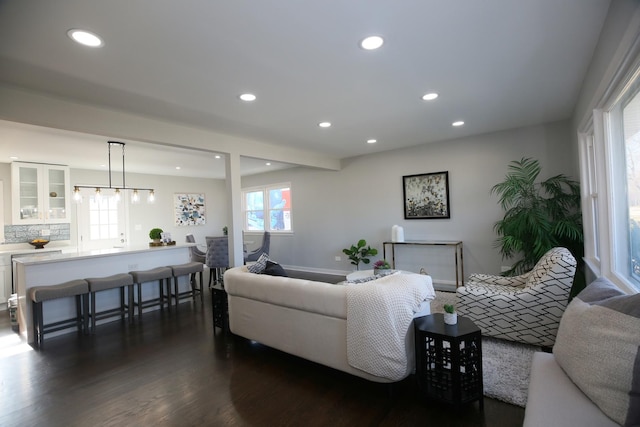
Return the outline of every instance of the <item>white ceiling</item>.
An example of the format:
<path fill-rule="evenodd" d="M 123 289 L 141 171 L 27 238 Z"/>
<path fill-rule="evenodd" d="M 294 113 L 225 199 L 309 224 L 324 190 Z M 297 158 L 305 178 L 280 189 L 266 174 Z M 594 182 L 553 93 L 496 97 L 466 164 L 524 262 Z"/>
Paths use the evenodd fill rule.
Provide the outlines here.
<path fill-rule="evenodd" d="M 570 118 L 609 6 L 609 0 L 395 0 L 254 1 L 151 0 L 0 0 L 0 82 L 80 102 L 172 121 L 273 144 L 288 146 L 341 158 Z M 152 155 L 140 155 L 140 168 L 146 159 L 172 166 L 179 159 L 211 173 L 212 155 L 155 147 Z M 67 164 L 106 162 L 107 135 L 95 138 L 95 152 L 55 145 Z M 76 45 L 65 34 L 72 28 L 87 29 L 103 37 L 105 45 L 97 50 Z M 382 35 L 387 42 L 377 51 L 360 50 L 357 42 L 371 34 Z M 0 143 L 0 162 L 22 148 Z M 245 104 L 236 98 L 243 92 L 256 93 L 258 100 Z M 422 101 L 420 96 L 433 90 L 441 95 L 433 102 Z M 130 159 L 127 151 L 127 171 L 138 169 L 138 160 Z M 331 120 L 332 128 L 320 129 L 317 122 Z M 33 145 L 28 155 L 35 156 L 43 148 Z M 465 120 L 464 127 L 451 127 L 454 120 Z M 133 154 L 138 143 L 129 141 Z M 370 138 L 377 138 L 377 144 L 366 144 Z"/>

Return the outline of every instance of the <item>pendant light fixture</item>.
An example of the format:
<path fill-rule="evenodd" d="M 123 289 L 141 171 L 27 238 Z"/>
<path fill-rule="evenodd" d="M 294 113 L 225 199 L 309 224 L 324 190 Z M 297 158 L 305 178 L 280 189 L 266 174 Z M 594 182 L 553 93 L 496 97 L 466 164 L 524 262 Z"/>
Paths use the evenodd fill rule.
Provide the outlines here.
<path fill-rule="evenodd" d="M 81 188 L 95 188 L 96 198 L 101 198 L 103 189 L 110 189 L 115 190 L 115 200 L 119 202 L 122 191 L 131 190 L 131 203 L 138 203 L 140 199 L 139 191 L 147 191 L 149 192 L 147 200 L 149 203 L 153 203 L 155 199 L 155 194 L 154 189 L 133 187 L 126 187 L 125 160 L 125 143 L 114 141 L 108 141 L 108 165 L 109 181 L 108 186 L 82 185 L 75 185 L 73 190 L 74 196 L 74 200 L 79 201 L 81 200 L 80 191 Z M 117 149 L 117 147 L 121 147 L 122 165 L 122 185 L 120 186 L 113 185 L 112 180 L 111 154 L 112 148 Z"/>

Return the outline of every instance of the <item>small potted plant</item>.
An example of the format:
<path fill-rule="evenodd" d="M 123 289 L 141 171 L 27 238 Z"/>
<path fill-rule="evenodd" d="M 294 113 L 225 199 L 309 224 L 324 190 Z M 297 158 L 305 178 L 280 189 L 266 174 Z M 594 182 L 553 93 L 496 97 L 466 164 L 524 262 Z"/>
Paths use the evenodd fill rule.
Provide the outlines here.
<path fill-rule="evenodd" d="M 151 238 L 154 243 L 159 243 L 161 242 L 163 230 L 159 228 L 154 228 L 150 230 L 149 234 L 150 240 Z"/>
<path fill-rule="evenodd" d="M 455 306 L 452 304 L 444 304 L 443 308 L 444 308 L 445 313 L 444 314 L 444 320 L 445 324 L 452 325 L 458 324 L 457 323 L 457 314 L 455 310 Z"/>
<path fill-rule="evenodd" d="M 343 253 L 347 255 L 350 260 L 352 264 L 356 266 L 356 270 L 359 270 L 359 265 L 361 262 L 365 264 L 370 264 L 369 256 L 374 256 L 378 254 L 378 250 L 367 245 L 366 240 L 361 238 L 356 245 L 351 245 L 350 248 L 343 249 Z"/>
<path fill-rule="evenodd" d="M 392 269 L 390 265 L 386 260 L 382 259 L 377 261 L 373 264 L 374 270 L 374 274 L 379 274 L 380 270 L 387 270 Z"/>
<path fill-rule="evenodd" d="M 228 227 L 226 226 L 225 225 L 222 229 L 224 237 L 225 236 L 229 235 L 228 234 Z"/>

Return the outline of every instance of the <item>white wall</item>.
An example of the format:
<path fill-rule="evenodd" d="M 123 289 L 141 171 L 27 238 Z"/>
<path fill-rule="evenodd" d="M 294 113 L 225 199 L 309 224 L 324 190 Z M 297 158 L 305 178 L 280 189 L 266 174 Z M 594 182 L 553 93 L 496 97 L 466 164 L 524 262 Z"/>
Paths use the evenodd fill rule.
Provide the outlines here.
<path fill-rule="evenodd" d="M 148 232 L 151 228 L 158 227 L 171 234 L 173 239 L 177 242 L 184 242 L 186 234 L 193 234 L 199 244 L 205 244 L 205 236 L 222 235 L 222 229 L 227 223 L 225 180 L 220 180 L 126 173 L 127 187 L 154 188 L 156 200 L 153 204 L 146 203 L 146 195 L 141 192 L 141 203 L 130 205 L 129 214 L 130 245 L 145 244 L 149 242 Z M 175 226 L 174 215 L 174 193 L 204 193 L 206 206 L 206 224 L 201 226 Z M 108 173 L 104 171 L 99 171 L 72 169 L 70 173 L 71 183 L 81 185 L 108 184 Z M 77 228 L 76 209 L 72 209 L 72 223 L 71 232 L 72 242 L 77 242 Z M 136 231 L 136 225 L 140 225 L 140 229 Z"/>
<path fill-rule="evenodd" d="M 503 179 L 510 161 L 530 157 L 538 159 L 542 165 L 542 179 L 562 172 L 578 180 L 575 161 L 567 161 L 571 151 L 571 133 L 569 121 L 429 144 L 422 146 L 348 159 L 344 162 L 342 171 L 327 171 L 304 168 L 299 168 L 242 178 L 243 187 L 270 184 L 290 181 L 293 194 L 293 234 L 272 236 L 271 257 L 282 264 L 324 270 L 349 271 L 353 269 L 341 250 L 362 238 L 382 252 L 382 242 L 390 239 L 391 227 L 395 224 L 403 226 L 406 240 L 434 239 L 462 240 L 464 244 L 465 277 L 472 272 L 499 273 L 501 265 L 506 265 L 493 243 L 496 237 L 492 225 L 504 215 L 497 203 L 497 197 L 489 195 L 491 187 Z M 440 171 L 448 171 L 451 202 L 451 219 L 404 220 L 403 207 L 402 176 Z M 335 256 L 342 256 L 342 262 L 335 262 Z"/>
<path fill-rule="evenodd" d="M 204 244 L 205 236 L 216 235 L 222 235 L 222 229 L 228 222 L 227 217 L 225 180 L 205 179 L 126 173 L 127 185 L 155 189 L 156 201 L 152 205 L 145 202 L 146 195 L 141 194 L 141 204 L 131 205 L 130 214 L 130 245 L 145 244 L 149 242 L 148 231 L 154 227 L 159 227 L 166 231 L 171 232 L 173 240 L 184 243 L 186 234 L 193 233 L 198 243 Z M 206 224 L 201 226 L 176 227 L 174 223 L 173 201 L 175 193 L 204 193 L 206 206 Z M 104 171 L 99 171 L 76 169 L 70 169 L 70 176 L 71 185 L 94 184 L 108 184 L 108 173 Z M 4 217 L 6 225 L 11 223 L 11 163 L 0 163 L 0 178 L 4 191 Z M 77 246 L 77 222 L 75 205 L 72 201 L 71 230 L 71 238 L 70 245 Z M 141 225 L 139 232 L 135 230 L 135 225 Z"/>

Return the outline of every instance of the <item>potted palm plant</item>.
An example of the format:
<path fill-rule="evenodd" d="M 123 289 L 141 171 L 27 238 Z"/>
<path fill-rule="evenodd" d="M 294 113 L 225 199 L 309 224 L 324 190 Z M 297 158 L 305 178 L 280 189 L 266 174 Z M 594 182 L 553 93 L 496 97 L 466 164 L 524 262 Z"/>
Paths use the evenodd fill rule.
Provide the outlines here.
<path fill-rule="evenodd" d="M 580 191 L 579 183 L 562 174 L 557 175 L 536 183 L 542 168 L 537 160 L 523 157 L 520 161 L 511 161 L 504 181 L 493 186 L 490 192 L 499 196 L 499 202 L 505 213 L 503 218 L 495 223 L 494 228 L 499 237 L 495 243 L 504 258 L 520 257 L 504 275 L 510 276 L 522 274 L 532 269 L 540 258 L 550 249 L 557 246 L 567 247 L 578 261 L 580 269 L 583 252 L 583 238 Z M 584 286 L 584 279 L 574 281 L 573 296 Z"/>

